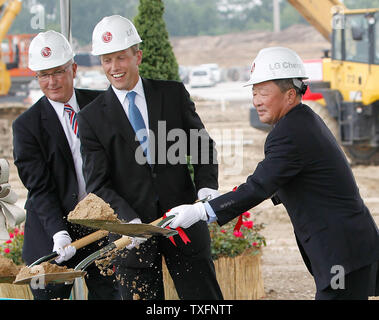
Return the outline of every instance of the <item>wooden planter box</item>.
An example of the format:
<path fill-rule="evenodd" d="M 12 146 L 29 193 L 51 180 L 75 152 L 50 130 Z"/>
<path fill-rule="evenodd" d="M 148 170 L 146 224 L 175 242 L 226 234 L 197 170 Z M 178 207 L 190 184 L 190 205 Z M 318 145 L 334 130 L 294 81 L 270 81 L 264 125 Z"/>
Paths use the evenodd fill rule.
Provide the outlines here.
<path fill-rule="evenodd" d="M 253 256 L 246 255 L 233 258 L 221 258 L 214 261 L 217 279 L 221 288 L 225 300 L 254 300 L 262 298 L 265 294 L 261 269 L 261 254 Z M 165 300 L 177 300 L 178 298 L 174 285 L 163 259 L 163 275 L 165 287 Z"/>
<path fill-rule="evenodd" d="M 0 298 L 3 299 L 16 299 L 33 300 L 33 296 L 29 287 L 29 285 L 19 285 L 3 283 L 1 284 L 0 285 Z"/>

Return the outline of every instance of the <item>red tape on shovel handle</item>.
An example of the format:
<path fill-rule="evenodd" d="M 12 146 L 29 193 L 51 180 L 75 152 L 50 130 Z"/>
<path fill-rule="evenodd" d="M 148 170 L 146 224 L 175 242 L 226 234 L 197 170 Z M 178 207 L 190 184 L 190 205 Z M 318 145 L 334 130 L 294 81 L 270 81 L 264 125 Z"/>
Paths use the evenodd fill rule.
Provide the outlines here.
<path fill-rule="evenodd" d="M 183 230 L 183 229 L 179 227 L 175 229 L 178 233 L 178 234 L 184 243 L 184 244 L 188 244 L 186 243 L 191 242 L 187 235 L 186 234 Z M 174 241 L 173 236 L 172 236 L 168 238 L 170 239 L 170 240 L 176 247 L 175 239 Z M 167 229 L 170 229 L 170 227 L 168 226 L 164 227 Z M 167 217 L 165 213 L 163 217 L 164 218 L 166 218 Z M 171 210 L 166 211 L 168 212 Z"/>

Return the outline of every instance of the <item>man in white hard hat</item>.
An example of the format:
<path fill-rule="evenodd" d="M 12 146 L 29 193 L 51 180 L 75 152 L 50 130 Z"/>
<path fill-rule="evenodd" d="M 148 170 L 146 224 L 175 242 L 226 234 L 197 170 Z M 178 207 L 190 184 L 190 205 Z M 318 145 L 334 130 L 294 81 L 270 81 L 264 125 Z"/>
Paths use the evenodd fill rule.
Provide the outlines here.
<path fill-rule="evenodd" d="M 168 213 L 176 216 L 170 225 L 173 229 L 179 227 L 187 228 L 200 220 L 211 222 L 215 221 L 222 225 L 265 200 L 271 198 L 275 204 L 283 203 L 291 219 L 299 248 L 307 267 L 314 277 L 317 290 L 315 299 L 366 299 L 373 294 L 377 264 L 379 257 L 379 236 L 377 227 L 368 209 L 363 202 L 348 162 L 333 135 L 318 115 L 300 101 L 307 88 L 303 81 L 306 77 L 303 63 L 299 56 L 291 49 L 280 47 L 261 49 L 253 63 L 250 80 L 246 85 L 252 85 L 253 102 L 261 121 L 274 126 L 268 135 L 265 144 L 265 159 L 260 162 L 252 175 L 233 192 L 227 193 L 207 203 L 200 203 L 175 207 Z"/>
<path fill-rule="evenodd" d="M 120 219 L 132 223 L 149 223 L 163 216 L 170 207 L 185 203 L 192 203 L 198 198 L 218 196 L 218 167 L 214 162 L 215 150 L 212 141 L 206 131 L 183 84 L 179 82 L 153 80 L 140 77 L 138 68 L 142 59 L 142 51 L 138 48 L 141 40 L 135 27 L 127 18 L 116 15 L 103 18 L 94 28 L 92 42 L 92 53 L 100 58 L 103 69 L 111 84 L 108 90 L 80 112 L 78 117 L 82 149 L 84 174 L 87 186 L 87 192 L 93 192 L 110 204 Z M 168 239 L 155 236 L 144 242 L 134 239 L 134 243 L 126 248 L 126 253 L 116 259 L 116 271 L 121 293 L 123 299 L 164 299 L 164 291 L 162 278 L 162 254 L 176 287 L 180 299 L 222 299 L 222 294 L 217 281 L 213 262 L 210 253 L 210 237 L 206 222 L 199 222 L 185 232 L 190 241 L 185 244 L 178 235 L 173 238 L 174 244 Z M 186 161 L 178 163 L 169 163 L 167 158 L 158 162 L 158 153 L 165 156 L 175 141 L 157 141 L 159 130 L 163 127 L 167 130 L 179 130 L 190 141 L 191 130 L 202 133 L 201 138 L 205 143 L 192 152 L 209 155 L 209 162 L 194 164 L 194 183 L 192 182 Z"/>
<path fill-rule="evenodd" d="M 83 259 L 99 248 L 98 242 L 77 251 L 71 244 L 72 240 L 76 240 L 88 234 L 90 230 L 67 223 L 67 215 L 86 194 L 82 168 L 76 113 L 102 92 L 74 88 L 74 82 L 77 66 L 74 62 L 74 53 L 69 43 L 63 35 L 54 31 L 40 32 L 32 41 L 29 48 L 29 68 L 36 72 L 37 79 L 44 96 L 14 121 L 13 128 L 14 161 L 21 179 L 28 191 L 25 207 L 27 210 L 23 250 L 23 259 L 27 265 L 55 251 L 59 253 L 56 263 L 73 268 Z M 103 277 L 95 266 L 87 270 L 86 282 L 89 290 L 88 299 L 117 299 L 118 295 L 112 277 Z M 69 299 L 72 285 L 52 284 L 31 287 L 35 300 L 56 298 Z"/>

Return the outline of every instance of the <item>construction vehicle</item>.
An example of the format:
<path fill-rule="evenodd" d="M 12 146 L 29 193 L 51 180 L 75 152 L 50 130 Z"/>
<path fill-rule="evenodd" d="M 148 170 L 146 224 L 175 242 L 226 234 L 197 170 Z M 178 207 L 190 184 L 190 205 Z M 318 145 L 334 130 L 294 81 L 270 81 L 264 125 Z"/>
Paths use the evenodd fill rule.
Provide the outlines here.
<path fill-rule="evenodd" d="M 336 136 L 350 160 L 352 164 L 372 164 L 379 165 L 379 14 L 379 9 L 369 9 L 349 10 L 339 0 L 287 0 L 295 9 L 331 43 L 331 52 L 325 51 L 322 60 L 323 81 L 309 82 L 309 87 L 312 93 L 321 93 L 324 101 L 328 116 L 332 119 L 336 126 Z M 259 129 L 267 130 L 267 126 L 257 123 L 257 118 L 252 107 L 250 124 Z"/>
<path fill-rule="evenodd" d="M 14 20 L 21 10 L 22 6 L 22 2 L 19 0 L 0 0 L 0 41 L 1 45 L 0 50 L 0 96 L 9 98 L 14 97 L 17 99 L 22 100 L 28 95 L 28 84 L 34 79 L 35 73 L 28 68 L 28 53 L 29 43 L 36 34 L 21 34 L 13 35 L 7 34 Z"/>

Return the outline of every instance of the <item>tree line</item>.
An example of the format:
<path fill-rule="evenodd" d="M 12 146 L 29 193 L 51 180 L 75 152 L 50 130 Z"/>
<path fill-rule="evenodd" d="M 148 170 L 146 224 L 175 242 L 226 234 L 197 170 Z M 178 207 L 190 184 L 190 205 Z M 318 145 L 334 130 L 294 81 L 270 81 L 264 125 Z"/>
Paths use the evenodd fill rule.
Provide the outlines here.
<path fill-rule="evenodd" d="M 169 36 L 182 36 L 215 35 L 248 30 L 273 30 L 273 0 L 163 0 L 164 8 L 164 18 Z M 72 36 L 82 45 L 90 43 L 93 28 L 102 17 L 114 14 L 119 14 L 133 20 L 137 13 L 140 0 L 113 0 L 109 1 L 95 0 L 72 0 Z M 37 33 L 44 30 L 32 28 L 31 22 L 36 13 L 31 13 L 33 6 L 40 4 L 44 11 L 44 29 L 60 30 L 60 24 L 59 1 L 43 0 L 24 0 L 22 10 L 11 27 L 10 33 Z M 294 24 L 308 24 L 286 0 L 280 0 L 281 29 L 284 29 Z M 358 8 L 379 7 L 379 0 L 344 0 L 345 5 L 350 9 Z"/>

